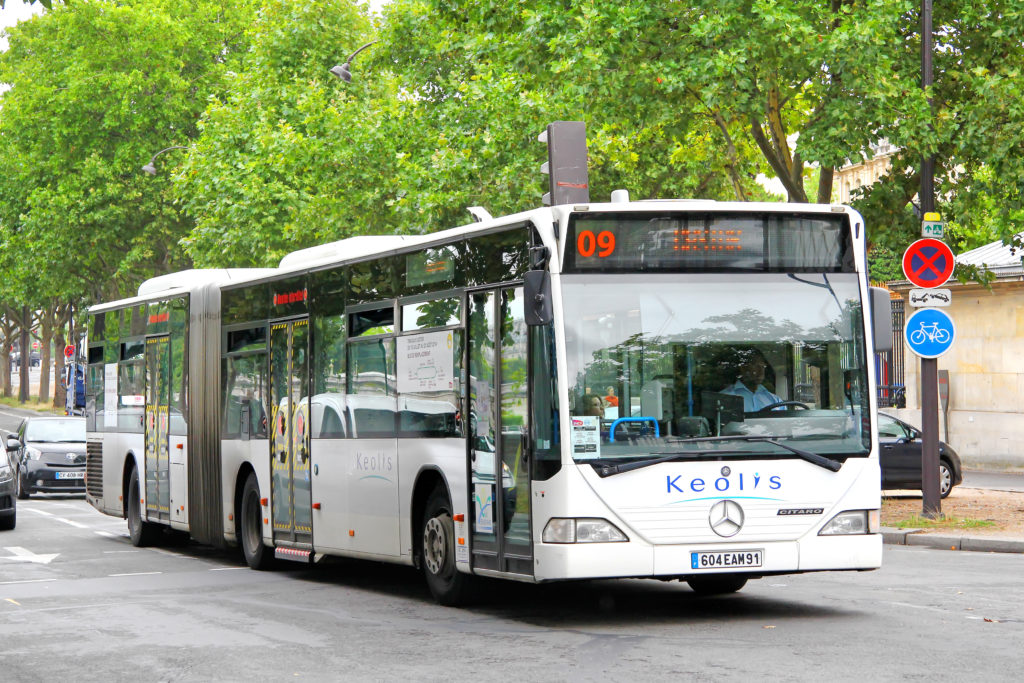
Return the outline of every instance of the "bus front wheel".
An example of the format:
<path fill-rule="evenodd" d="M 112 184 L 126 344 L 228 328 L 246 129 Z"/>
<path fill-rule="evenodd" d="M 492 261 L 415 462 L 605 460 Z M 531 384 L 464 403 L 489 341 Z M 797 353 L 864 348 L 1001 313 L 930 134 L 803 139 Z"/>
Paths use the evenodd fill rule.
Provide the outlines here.
<path fill-rule="evenodd" d="M 137 468 L 133 468 L 130 478 L 128 494 L 128 502 L 127 517 L 130 539 L 134 547 L 142 547 L 155 544 L 162 530 L 159 525 L 144 521 L 142 515 L 139 475 Z"/>
<path fill-rule="evenodd" d="M 262 530 L 262 507 L 257 477 L 255 473 L 250 473 L 247 478 L 243 490 L 240 519 L 240 530 L 241 544 L 245 561 L 250 568 L 260 570 L 268 568 L 272 559 L 270 551 L 263 543 Z"/>
<path fill-rule="evenodd" d="M 455 568 L 455 533 L 450 501 L 443 488 L 438 488 L 433 491 L 428 499 L 423 517 L 421 557 L 424 574 L 429 588 L 435 600 L 440 604 L 448 606 L 463 604 L 469 597 L 470 577 Z"/>
<path fill-rule="evenodd" d="M 748 578 L 741 574 L 727 574 L 723 575 L 711 575 L 695 577 L 688 577 L 686 580 L 692 590 L 699 595 L 705 596 L 731 593 L 736 592 L 743 588 L 747 582 Z"/>

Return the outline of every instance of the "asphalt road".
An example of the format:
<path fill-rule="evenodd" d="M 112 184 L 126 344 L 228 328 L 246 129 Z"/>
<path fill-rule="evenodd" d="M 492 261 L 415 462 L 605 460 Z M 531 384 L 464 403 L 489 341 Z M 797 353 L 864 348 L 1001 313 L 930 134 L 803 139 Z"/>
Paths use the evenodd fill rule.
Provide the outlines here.
<path fill-rule="evenodd" d="M 865 573 L 821 573 L 754 580 L 738 595 L 699 599 L 683 583 L 629 580 L 531 586 L 507 582 L 487 583 L 480 603 L 466 610 L 435 606 L 418 574 L 411 569 L 354 560 L 256 573 L 244 567 L 237 554 L 194 545 L 141 549 L 130 546 L 123 521 L 99 514 L 79 497 L 42 496 L 19 502 L 17 529 L 0 533 L 0 678 L 6 682 L 50 679 L 111 681 L 452 680 L 498 677 L 504 680 L 814 680 L 849 681 L 964 677 L 979 680 L 1019 680 L 1024 636 L 1024 556 L 886 546 L 883 570 Z"/>

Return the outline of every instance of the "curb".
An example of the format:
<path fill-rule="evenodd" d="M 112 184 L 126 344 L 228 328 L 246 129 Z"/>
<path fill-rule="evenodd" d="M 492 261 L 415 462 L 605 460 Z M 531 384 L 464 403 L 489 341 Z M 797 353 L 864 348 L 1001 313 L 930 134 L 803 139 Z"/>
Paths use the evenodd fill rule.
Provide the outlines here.
<path fill-rule="evenodd" d="M 1011 553 L 1024 553 L 1024 539 L 1013 539 L 926 533 L 921 529 L 902 529 L 887 527 L 882 527 L 883 540 L 884 544 L 915 546 L 935 549 Z"/>

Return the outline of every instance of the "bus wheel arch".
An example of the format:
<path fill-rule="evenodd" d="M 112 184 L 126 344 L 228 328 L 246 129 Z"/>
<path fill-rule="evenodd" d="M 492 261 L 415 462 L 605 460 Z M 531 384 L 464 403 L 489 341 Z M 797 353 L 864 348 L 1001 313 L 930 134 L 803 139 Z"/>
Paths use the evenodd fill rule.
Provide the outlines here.
<path fill-rule="evenodd" d="M 132 474 L 139 470 L 137 459 L 133 452 L 128 452 L 125 457 L 122 474 L 121 500 L 122 504 L 122 518 L 126 520 L 128 516 L 129 490 Z"/>
<path fill-rule="evenodd" d="M 263 507 L 257 474 L 251 467 L 242 467 L 239 473 L 239 480 L 245 472 L 245 477 L 240 496 L 236 486 L 236 535 L 247 565 L 252 569 L 261 570 L 270 568 L 273 560 L 273 550 L 263 543 Z"/>
<path fill-rule="evenodd" d="M 241 516 L 244 491 L 244 488 L 250 473 L 254 473 L 254 467 L 248 462 L 243 462 L 236 473 L 234 480 L 234 486 L 232 490 L 232 510 L 234 518 L 234 526 L 233 531 L 237 544 L 241 547 L 242 520 Z"/>
<path fill-rule="evenodd" d="M 123 497 L 125 514 L 128 524 L 130 540 L 133 546 L 142 547 L 153 545 L 157 542 L 163 530 L 162 526 L 144 520 L 142 510 L 143 501 L 141 476 L 134 456 L 127 457 L 125 470 L 127 483 L 126 491 Z"/>
<path fill-rule="evenodd" d="M 448 488 L 441 479 L 429 492 L 417 518 L 419 522 L 414 537 L 414 547 L 418 548 L 420 563 L 430 592 L 439 604 L 450 606 L 465 604 L 471 597 L 471 575 L 458 571 L 456 564 L 456 550 L 453 508 Z M 417 485 L 417 494 L 421 493 Z"/>
<path fill-rule="evenodd" d="M 420 536 L 423 526 L 423 517 L 425 513 L 427 501 L 435 489 L 442 489 L 448 496 L 450 502 L 450 491 L 441 472 L 435 469 L 426 469 L 419 473 L 414 487 L 410 510 L 411 514 L 410 523 L 411 529 L 413 561 L 415 566 L 422 569 L 422 541 Z"/>

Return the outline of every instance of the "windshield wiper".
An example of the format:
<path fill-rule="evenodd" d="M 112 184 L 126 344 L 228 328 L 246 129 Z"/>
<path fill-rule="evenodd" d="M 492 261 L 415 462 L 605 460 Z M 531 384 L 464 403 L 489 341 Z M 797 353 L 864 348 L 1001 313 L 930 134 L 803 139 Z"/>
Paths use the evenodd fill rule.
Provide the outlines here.
<path fill-rule="evenodd" d="M 734 436 L 696 437 L 673 440 L 673 443 L 718 442 L 736 441 L 755 442 L 765 442 L 782 448 L 811 463 L 837 473 L 842 468 L 842 462 L 780 442 L 771 436 L 745 435 Z M 716 452 L 681 452 L 654 458 L 626 463 L 602 465 L 595 468 L 600 477 L 605 477 L 679 459 L 700 458 L 701 456 L 716 455 Z"/>

